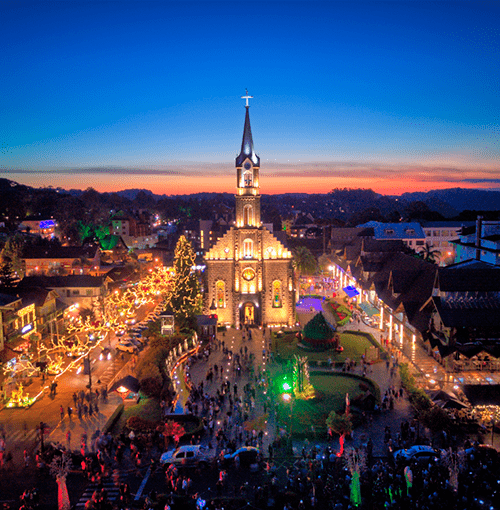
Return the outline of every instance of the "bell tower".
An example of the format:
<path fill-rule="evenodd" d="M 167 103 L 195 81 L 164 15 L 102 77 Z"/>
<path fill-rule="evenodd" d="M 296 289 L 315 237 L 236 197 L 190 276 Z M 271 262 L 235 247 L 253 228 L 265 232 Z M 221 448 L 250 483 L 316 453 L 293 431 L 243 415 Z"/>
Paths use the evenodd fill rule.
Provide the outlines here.
<path fill-rule="evenodd" d="M 246 100 L 246 113 L 241 150 L 236 159 L 237 191 L 235 203 L 236 207 L 236 226 L 240 228 L 243 227 L 261 227 L 259 183 L 260 158 L 256 154 L 254 150 L 249 114 L 249 107 L 248 100 L 252 98 L 246 90 L 246 95 L 241 98 Z"/>

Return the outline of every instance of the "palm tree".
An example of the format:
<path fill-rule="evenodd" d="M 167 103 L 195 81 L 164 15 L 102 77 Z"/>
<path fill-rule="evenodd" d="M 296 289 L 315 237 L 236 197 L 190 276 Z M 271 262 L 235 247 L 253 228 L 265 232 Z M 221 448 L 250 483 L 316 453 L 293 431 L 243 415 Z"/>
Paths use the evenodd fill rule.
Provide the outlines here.
<path fill-rule="evenodd" d="M 442 252 L 432 247 L 433 246 L 426 243 L 424 246 L 422 246 L 418 253 L 423 259 L 424 260 L 434 264 L 437 264 L 439 260 Z"/>
<path fill-rule="evenodd" d="M 341 448 L 339 454 L 342 455 L 345 436 L 351 434 L 353 427 L 352 422 L 350 416 L 346 414 L 342 415 L 337 414 L 335 411 L 331 411 L 326 420 L 327 427 L 340 436 L 340 446 Z"/>
<path fill-rule="evenodd" d="M 293 256 L 293 262 L 292 262 L 296 279 L 296 288 L 298 293 L 300 294 L 299 281 L 301 275 L 305 273 L 312 273 L 316 270 L 317 262 L 314 256 L 308 248 L 304 246 L 298 246 L 292 250 Z"/>

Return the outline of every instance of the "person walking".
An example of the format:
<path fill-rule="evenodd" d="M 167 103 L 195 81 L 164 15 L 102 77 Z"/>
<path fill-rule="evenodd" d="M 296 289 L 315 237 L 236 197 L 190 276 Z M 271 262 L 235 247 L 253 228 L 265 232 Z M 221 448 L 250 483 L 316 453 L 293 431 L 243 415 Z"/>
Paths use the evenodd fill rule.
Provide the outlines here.
<path fill-rule="evenodd" d="M 60 408 L 61 422 L 64 418 L 64 414 L 65 414 L 63 406 L 61 404 Z"/>

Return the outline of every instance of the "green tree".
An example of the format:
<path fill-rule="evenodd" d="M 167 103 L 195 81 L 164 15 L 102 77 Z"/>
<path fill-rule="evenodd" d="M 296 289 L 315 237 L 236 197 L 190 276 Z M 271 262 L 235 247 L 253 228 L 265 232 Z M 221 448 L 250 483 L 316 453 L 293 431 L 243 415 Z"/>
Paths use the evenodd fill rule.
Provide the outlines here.
<path fill-rule="evenodd" d="M 419 249 L 418 254 L 425 260 L 434 264 L 438 263 L 441 255 L 441 251 L 426 243 L 426 244 Z"/>
<path fill-rule="evenodd" d="M 199 294 L 200 292 L 198 279 L 193 269 L 195 262 L 195 254 L 190 243 L 187 240 L 185 236 L 181 236 L 178 241 L 175 249 L 174 258 L 174 268 L 175 272 L 173 289 L 170 301 L 170 304 L 176 316 L 180 319 L 186 319 L 199 311 Z"/>
<path fill-rule="evenodd" d="M 19 277 L 23 277 L 22 270 L 22 264 L 24 245 L 24 241 L 22 235 L 17 234 L 8 239 L 5 244 L 1 253 L 2 259 L 4 260 L 9 259 L 11 266 L 12 272 L 17 274 Z"/>
<path fill-rule="evenodd" d="M 332 431 L 340 436 L 340 441 L 341 449 L 340 454 L 344 453 L 343 452 L 343 448 L 344 440 L 346 435 L 350 435 L 353 429 L 351 418 L 349 415 L 338 415 L 335 411 L 331 411 L 326 420 L 326 424 Z"/>
<path fill-rule="evenodd" d="M 317 264 L 316 260 L 314 256 L 308 248 L 304 246 L 298 246 L 292 250 L 293 254 L 293 265 L 296 281 L 296 289 L 299 289 L 299 280 L 301 275 L 304 274 L 312 273 L 316 270 Z"/>
<path fill-rule="evenodd" d="M 15 286 L 16 278 L 15 278 L 11 260 L 9 256 L 4 256 L 3 261 L 0 267 L 0 286 L 7 288 L 11 288 Z"/>

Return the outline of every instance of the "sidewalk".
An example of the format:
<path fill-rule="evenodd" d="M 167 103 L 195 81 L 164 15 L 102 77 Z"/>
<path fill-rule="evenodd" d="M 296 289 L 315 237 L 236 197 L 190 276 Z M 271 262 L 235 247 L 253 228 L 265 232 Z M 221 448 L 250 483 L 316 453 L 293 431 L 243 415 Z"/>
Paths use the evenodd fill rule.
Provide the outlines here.
<path fill-rule="evenodd" d="M 79 419 L 75 412 L 70 419 L 66 413 L 64 417 L 48 435 L 45 439 L 45 444 L 49 445 L 50 443 L 59 444 L 74 451 L 80 449 L 80 443 L 82 435 L 86 434 L 88 439 L 87 444 L 89 450 L 92 436 L 96 431 L 102 432 L 110 421 L 114 414 L 123 403 L 122 397 L 113 392 L 104 401 L 100 398 L 98 403 L 99 413 L 94 413 L 92 417 L 83 417 Z M 69 430 L 71 435 L 71 439 L 68 445 L 67 434 Z"/>

